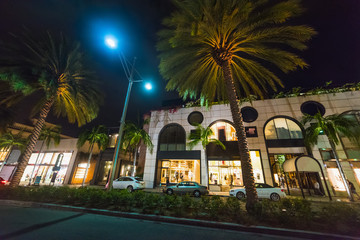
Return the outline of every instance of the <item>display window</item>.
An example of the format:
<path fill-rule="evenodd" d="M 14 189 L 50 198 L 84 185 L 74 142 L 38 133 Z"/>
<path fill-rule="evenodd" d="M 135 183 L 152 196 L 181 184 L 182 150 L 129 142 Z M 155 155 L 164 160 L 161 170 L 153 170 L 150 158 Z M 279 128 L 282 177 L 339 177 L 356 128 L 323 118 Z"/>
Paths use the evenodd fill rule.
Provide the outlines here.
<path fill-rule="evenodd" d="M 241 166 L 241 160 L 235 161 L 208 161 L 209 169 L 209 184 L 220 185 L 243 186 L 243 180 Z M 250 151 L 250 155 L 253 168 L 253 172 L 256 183 L 264 183 L 264 179 L 261 162 L 260 153 L 259 151 Z"/>
<path fill-rule="evenodd" d="M 1 148 L 0 151 L 0 162 L 6 161 L 5 160 L 9 152 L 7 148 Z"/>
<path fill-rule="evenodd" d="M 61 153 L 57 152 L 48 152 L 44 153 L 33 153 L 30 157 L 28 165 L 25 169 L 21 181 L 28 182 L 32 173 L 32 184 L 37 176 L 41 176 L 41 180 L 40 183 L 45 184 L 49 184 L 54 173 L 53 168 L 55 165 L 57 157 Z M 70 161 L 73 153 L 63 153 L 64 155 L 63 159 L 60 166 L 60 170 L 57 172 L 57 176 L 55 180 L 55 184 L 62 184 L 66 174 L 68 167 Z"/>
<path fill-rule="evenodd" d="M 161 183 L 166 184 L 167 182 L 170 183 L 177 183 L 183 181 L 194 181 L 200 183 L 200 160 L 164 160 L 163 162 L 162 160 L 161 179 Z"/>
<path fill-rule="evenodd" d="M 350 166 L 352 167 L 355 177 L 359 185 L 360 183 L 360 162 L 355 161 L 351 161 L 353 162 L 350 162 Z"/>
<path fill-rule="evenodd" d="M 338 168 L 327 168 L 327 171 L 329 179 L 334 189 L 334 190 L 339 191 L 346 191 L 345 187 L 343 182 L 339 171 Z"/>

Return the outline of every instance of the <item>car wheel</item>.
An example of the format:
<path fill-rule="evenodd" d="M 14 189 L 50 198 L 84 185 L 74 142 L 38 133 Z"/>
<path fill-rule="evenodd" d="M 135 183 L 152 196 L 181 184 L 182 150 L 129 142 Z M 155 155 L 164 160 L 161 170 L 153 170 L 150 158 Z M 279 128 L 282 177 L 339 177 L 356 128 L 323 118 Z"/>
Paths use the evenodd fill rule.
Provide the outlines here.
<path fill-rule="evenodd" d="M 236 195 L 237 199 L 241 200 L 245 198 L 245 194 L 242 192 L 238 192 Z"/>
<path fill-rule="evenodd" d="M 173 194 L 173 190 L 171 189 L 167 189 L 166 193 L 169 195 L 172 195 Z"/>
<path fill-rule="evenodd" d="M 196 190 L 195 190 L 193 194 L 195 198 L 196 197 L 200 197 L 201 195 L 200 191 Z"/>
<path fill-rule="evenodd" d="M 129 193 L 133 192 L 133 187 L 132 186 L 128 186 L 127 189 L 127 190 Z"/>
<path fill-rule="evenodd" d="M 280 198 L 279 194 L 275 193 L 273 193 L 270 195 L 270 199 L 273 201 L 279 201 L 280 199 Z"/>

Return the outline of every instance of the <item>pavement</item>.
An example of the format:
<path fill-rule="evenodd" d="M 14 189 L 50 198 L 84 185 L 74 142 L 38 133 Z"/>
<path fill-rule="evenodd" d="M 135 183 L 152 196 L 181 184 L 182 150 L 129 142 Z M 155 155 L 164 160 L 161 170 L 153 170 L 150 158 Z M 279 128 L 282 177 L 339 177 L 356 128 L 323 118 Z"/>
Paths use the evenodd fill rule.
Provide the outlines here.
<path fill-rule="evenodd" d="M 0 216 L 6 216 L 7 220 L 2 222 L 0 230 L 0 239 L 76 239 L 74 238 L 86 239 L 115 239 L 115 235 L 111 237 L 107 235 L 109 233 L 103 230 L 109 225 L 105 224 L 103 229 L 99 228 L 100 236 L 98 232 L 97 237 L 91 238 L 84 237 L 95 230 L 90 226 L 80 226 L 73 223 L 64 228 L 58 226 L 57 231 L 63 234 L 69 229 L 73 229 L 75 235 L 70 237 L 55 237 L 57 233 L 50 230 L 51 237 L 29 235 L 25 238 L 16 238 L 23 234 L 26 234 L 33 231 L 33 229 L 46 227 L 67 220 L 80 217 L 84 214 L 91 214 L 109 216 L 128 219 L 180 225 L 180 231 L 184 231 L 188 226 L 211 229 L 214 234 L 207 234 L 203 235 L 199 234 L 197 239 L 256 239 L 323 239 L 329 240 L 338 239 L 347 240 L 360 239 L 355 237 L 298 230 L 267 227 L 261 226 L 248 226 L 237 224 L 211 221 L 180 218 L 147 214 L 131 213 L 107 210 L 90 208 L 77 207 L 64 205 L 10 200 L 0 200 Z M 44 208 L 52 210 L 81 213 L 59 219 L 52 220 L 47 223 L 38 222 L 41 216 L 35 212 L 29 213 L 25 212 L 23 217 L 20 216 L 16 217 L 16 212 L 12 211 L 13 207 L 24 209 L 35 209 Z M 168 237 L 153 237 L 154 232 L 153 227 L 146 227 L 150 231 L 140 237 L 136 231 L 141 232 L 144 230 L 141 226 L 135 227 L 135 231 L 133 236 L 129 233 L 128 238 L 121 235 L 123 239 L 195 239 L 195 237 L 189 236 L 175 235 L 170 229 Z M 219 236 L 215 234 L 220 231 L 238 232 L 233 236 Z M 128 227 L 123 227 L 115 225 L 110 228 L 121 232 L 121 229 L 128 229 Z M 93 227 L 100 227 L 101 221 L 96 220 Z M 25 224 L 28 221 L 33 224 Z M 19 229 L 18 225 L 24 227 Z M 81 231 L 85 231 L 83 236 Z M 30 217 L 30 220 L 25 219 Z M 185 233 L 190 233 L 185 230 Z"/>

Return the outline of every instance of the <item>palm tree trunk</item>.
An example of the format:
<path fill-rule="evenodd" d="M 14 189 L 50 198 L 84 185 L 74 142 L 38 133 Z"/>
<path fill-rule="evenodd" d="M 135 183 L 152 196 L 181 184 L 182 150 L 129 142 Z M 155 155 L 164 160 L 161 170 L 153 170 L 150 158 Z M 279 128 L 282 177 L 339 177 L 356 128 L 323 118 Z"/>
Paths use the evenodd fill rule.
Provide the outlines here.
<path fill-rule="evenodd" d="M 137 153 L 138 147 L 135 147 L 134 154 L 133 169 L 132 177 L 135 177 L 135 173 L 136 173 L 135 169 L 136 165 Z"/>
<path fill-rule="evenodd" d="M 346 190 L 350 201 L 354 201 L 353 196 L 351 192 L 347 181 L 341 165 L 339 159 L 339 158 L 336 151 L 336 147 L 335 143 L 331 140 L 329 138 L 329 142 L 330 144 L 335 157 L 336 163 L 340 173 L 340 175 L 342 179 Z"/>
<path fill-rule="evenodd" d="M 82 183 L 82 187 L 84 187 L 85 183 L 85 180 L 87 176 L 88 170 L 90 163 L 93 151 L 93 146 L 94 144 L 92 143 L 89 149 L 90 154 L 89 155 L 88 161 L 87 163 L 85 172 Z"/>
<path fill-rule="evenodd" d="M 34 148 L 40 135 L 40 133 L 44 125 L 45 121 L 46 118 L 54 102 L 54 96 L 46 101 L 41 111 L 38 119 L 36 123 L 28 144 L 24 152 L 24 154 L 20 161 L 19 160 L 18 165 L 14 175 L 11 181 L 10 186 L 14 187 L 18 185 L 19 185 L 22 176 L 27 165 Z"/>
<path fill-rule="evenodd" d="M 229 99 L 230 107 L 238 141 L 238 145 L 240 156 L 242 172 L 244 185 L 246 190 L 247 200 L 246 208 L 248 212 L 252 211 L 255 203 L 257 200 L 257 193 L 255 187 L 255 183 L 248 146 L 248 141 L 247 143 L 245 128 L 243 124 L 242 116 L 239 108 L 238 101 L 234 84 L 233 80 L 233 76 L 230 65 L 229 61 L 225 61 L 222 66 L 227 94 Z"/>

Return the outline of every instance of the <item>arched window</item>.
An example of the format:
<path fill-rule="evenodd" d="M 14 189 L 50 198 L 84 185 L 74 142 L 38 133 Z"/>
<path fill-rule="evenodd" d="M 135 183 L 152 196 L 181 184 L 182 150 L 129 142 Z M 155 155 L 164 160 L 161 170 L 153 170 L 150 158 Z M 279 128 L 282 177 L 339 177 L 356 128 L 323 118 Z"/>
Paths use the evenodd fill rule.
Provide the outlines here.
<path fill-rule="evenodd" d="M 159 137 L 159 150 L 162 151 L 180 151 L 185 150 L 186 139 L 186 135 L 185 131 L 182 126 L 181 126 L 177 124 L 172 124 L 165 126 L 162 130 Z"/>
<path fill-rule="evenodd" d="M 360 147 L 355 143 L 351 141 L 347 138 L 341 134 L 340 133 L 341 140 L 348 159 L 360 159 Z M 357 124 L 352 131 L 356 131 L 355 128 L 360 126 L 360 111 L 354 110 L 350 111 L 341 114 L 345 117 L 354 122 L 354 124 Z"/>
<path fill-rule="evenodd" d="M 286 118 L 280 118 L 275 118 L 271 120 L 267 123 L 265 127 L 265 132 L 264 130 L 266 140 L 288 139 L 303 139 L 303 136 L 302 131 L 298 124 L 291 120 Z"/>
<path fill-rule="evenodd" d="M 217 121 L 209 126 L 214 133 L 214 138 L 219 140 L 222 141 L 237 141 L 236 133 L 235 129 L 232 125 L 231 123 L 223 121 Z"/>

